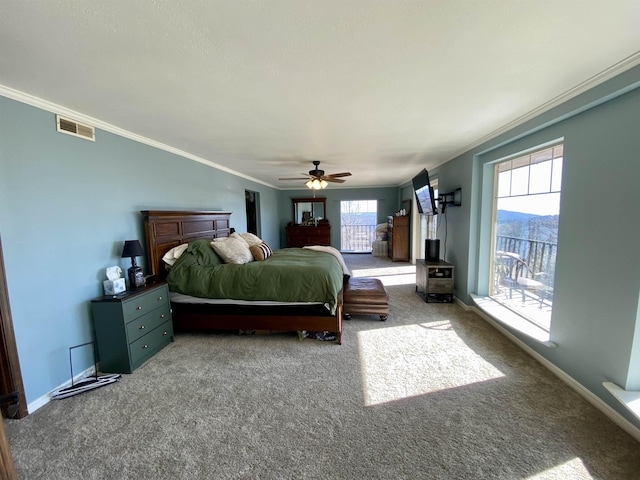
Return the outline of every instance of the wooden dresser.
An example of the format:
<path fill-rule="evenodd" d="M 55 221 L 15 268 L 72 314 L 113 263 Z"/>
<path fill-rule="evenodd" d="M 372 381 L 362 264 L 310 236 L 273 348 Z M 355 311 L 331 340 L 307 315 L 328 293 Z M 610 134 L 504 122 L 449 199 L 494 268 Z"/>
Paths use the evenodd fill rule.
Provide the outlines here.
<path fill-rule="evenodd" d="M 388 216 L 388 255 L 392 261 L 409 261 L 409 222 L 410 216 L 406 215 L 407 216 Z"/>
<path fill-rule="evenodd" d="M 302 247 L 312 245 L 317 245 L 330 246 L 331 238 L 331 229 L 329 221 L 323 220 L 324 221 L 319 221 L 317 226 L 311 225 L 301 225 L 291 224 L 286 227 L 286 237 L 287 247 Z"/>

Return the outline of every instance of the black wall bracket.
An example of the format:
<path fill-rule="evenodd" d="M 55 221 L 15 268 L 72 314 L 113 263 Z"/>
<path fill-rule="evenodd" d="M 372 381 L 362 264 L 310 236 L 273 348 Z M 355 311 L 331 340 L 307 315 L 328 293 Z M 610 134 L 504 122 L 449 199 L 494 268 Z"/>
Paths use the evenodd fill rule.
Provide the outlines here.
<path fill-rule="evenodd" d="M 441 207 L 441 211 L 444 212 L 447 206 L 461 206 L 461 188 L 459 188 L 447 193 L 442 193 L 438 198 L 438 203 Z"/>

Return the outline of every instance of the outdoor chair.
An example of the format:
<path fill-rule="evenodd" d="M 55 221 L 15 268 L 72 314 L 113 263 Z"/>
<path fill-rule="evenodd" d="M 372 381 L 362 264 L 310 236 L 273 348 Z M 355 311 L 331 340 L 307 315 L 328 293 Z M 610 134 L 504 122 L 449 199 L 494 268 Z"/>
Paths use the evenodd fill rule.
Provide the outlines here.
<path fill-rule="evenodd" d="M 497 251 L 495 264 L 496 272 L 496 286 L 499 292 L 503 288 L 509 288 L 509 298 L 513 300 L 513 291 L 516 290 L 522 295 L 522 302 L 526 302 L 526 292 L 529 291 L 537 295 L 540 302 L 540 307 L 542 307 L 544 300 L 548 299 L 550 295 L 552 296 L 552 287 L 542 281 L 547 274 L 544 272 L 534 272 L 518 254 L 511 252 Z"/>

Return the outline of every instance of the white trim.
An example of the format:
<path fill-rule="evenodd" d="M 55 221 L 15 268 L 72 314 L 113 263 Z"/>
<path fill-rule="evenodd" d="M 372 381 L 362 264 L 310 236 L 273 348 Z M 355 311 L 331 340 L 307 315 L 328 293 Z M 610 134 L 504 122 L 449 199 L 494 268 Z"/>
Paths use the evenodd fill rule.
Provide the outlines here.
<path fill-rule="evenodd" d="M 497 322 L 489 316 L 483 313 L 478 307 L 466 305 L 458 300 L 457 302 L 463 309 L 472 311 L 490 324 L 545 367 L 571 388 L 605 415 L 636 440 L 640 443 L 640 428 L 637 427 L 615 410 L 603 400 L 561 369 L 527 345 L 503 327 Z"/>
<path fill-rule="evenodd" d="M 122 137 L 192 160 L 245 179 L 273 188 L 278 188 L 265 182 L 246 175 L 211 161 L 159 142 L 139 135 L 94 118 L 48 101 L 2 85 L 0 85 L 0 95 L 53 113 L 72 118 L 79 122 L 89 124 L 95 127 Z"/>
<path fill-rule="evenodd" d="M 103 130 L 183 157 L 212 167 L 242 178 L 279 190 L 300 190 L 300 187 L 292 187 L 280 188 L 211 161 L 165 144 L 139 135 L 48 101 L 0 84 L 0 95 L 53 113 L 57 113 L 74 118 L 81 122 L 85 122 Z M 606 81 L 640 64 L 640 50 L 613 66 L 596 75 L 520 117 L 455 152 L 444 159 L 433 164 L 431 168 L 436 168 L 498 136 L 573 98 Z M 389 188 L 386 186 L 341 187 L 344 188 Z M 395 186 L 400 187 L 411 183 L 411 178 Z"/>
<path fill-rule="evenodd" d="M 478 308 L 481 314 L 490 316 L 491 320 L 514 329 L 534 340 L 548 347 L 555 347 L 556 345 L 551 341 L 549 332 L 522 317 L 489 297 L 475 295 L 471 294 L 472 299 Z"/>
<path fill-rule="evenodd" d="M 628 391 L 611 382 L 603 382 L 603 386 L 619 401 L 637 418 L 640 419 L 640 391 Z"/>
<path fill-rule="evenodd" d="M 477 147 L 540 115 L 585 92 L 640 64 L 640 50 L 609 68 L 597 74 L 527 113 L 466 146 L 449 156 L 431 166 L 432 169 L 444 164 Z"/>
<path fill-rule="evenodd" d="M 55 392 L 61 389 L 71 386 L 72 381 L 70 378 L 69 380 L 51 390 L 45 394 L 33 401 L 28 404 L 27 407 L 28 414 L 31 414 L 51 401 L 51 395 Z M 76 375 L 73 379 L 73 382 L 77 382 L 89 376 L 95 375 L 95 366 L 91 366 L 82 372 Z"/>
<path fill-rule="evenodd" d="M 139 135 L 62 106 L 0 84 L 0 95 L 17 101 L 52 113 L 70 117 L 75 119 L 79 122 L 91 124 L 95 127 L 122 137 L 186 158 L 262 185 L 282 191 L 307 190 L 304 186 L 278 187 L 236 171 L 222 165 L 154 140 Z M 370 185 L 364 186 L 332 185 L 332 189 L 361 189 L 384 188 L 394 188 L 388 185 Z M 409 182 L 405 182 L 396 186 L 400 187 Z"/>

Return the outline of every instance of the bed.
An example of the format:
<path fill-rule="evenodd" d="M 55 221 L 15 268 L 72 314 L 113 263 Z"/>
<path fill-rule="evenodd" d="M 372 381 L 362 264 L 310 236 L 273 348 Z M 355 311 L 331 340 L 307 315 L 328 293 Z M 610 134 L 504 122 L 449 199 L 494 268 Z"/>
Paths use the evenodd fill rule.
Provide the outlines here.
<path fill-rule="evenodd" d="M 279 302 L 215 300 L 209 301 L 200 297 L 196 298 L 176 292 L 171 292 L 171 304 L 175 331 L 196 330 L 271 331 L 290 331 L 335 332 L 335 342 L 341 345 L 342 320 L 342 289 L 335 296 L 329 309 L 323 302 Z M 166 281 L 168 272 L 162 257 L 173 248 L 186 243 L 201 239 L 211 240 L 230 236 L 233 230 L 230 226 L 231 212 L 215 211 L 156 211 L 146 210 L 141 212 L 143 216 L 147 251 L 147 268 L 157 281 Z"/>

